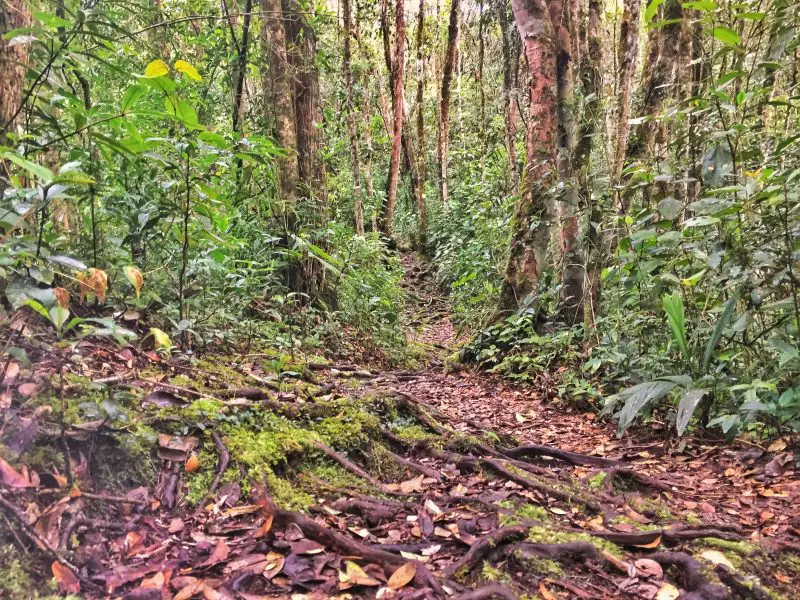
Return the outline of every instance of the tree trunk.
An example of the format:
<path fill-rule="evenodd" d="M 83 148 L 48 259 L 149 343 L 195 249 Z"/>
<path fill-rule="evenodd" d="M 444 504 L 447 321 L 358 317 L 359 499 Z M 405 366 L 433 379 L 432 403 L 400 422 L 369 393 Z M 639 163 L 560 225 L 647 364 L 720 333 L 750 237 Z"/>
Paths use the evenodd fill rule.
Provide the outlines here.
<path fill-rule="evenodd" d="M 514 75 L 518 61 L 518 57 L 514 51 L 514 36 L 518 35 L 508 14 L 507 0 L 501 0 L 498 4 L 497 8 L 502 40 L 503 68 L 502 98 L 503 102 L 503 112 L 505 128 L 505 142 L 508 162 L 509 176 L 512 185 L 515 189 L 519 178 L 517 170 L 516 147 L 516 124 L 513 116 L 514 112 L 512 93 L 514 85 Z"/>
<path fill-rule="evenodd" d="M 526 130 L 526 162 L 519 197 L 515 208 L 509 258 L 499 305 L 500 311 L 513 311 L 522 303 L 535 299 L 546 255 L 549 238 L 549 218 L 550 190 L 554 183 L 554 171 L 556 156 L 558 112 L 556 51 L 553 27 L 544 0 L 512 0 L 512 6 L 531 76 L 529 83 L 529 112 Z"/>
<path fill-rule="evenodd" d="M 357 235 L 365 235 L 363 206 L 360 179 L 359 148 L 359 140 L 358 131 L 355 120 L 355 112 L 353 98 L 353 78 L 351 62 L 351 39 L 352 17 L 350 0 L 342 0 L 342 7 L 344 19 L 343 71 L 346 93 L 346 116 L 348 135 L 350 137 L 351 163 L 353 182 L 355 225 Z"/>
<path fill-rule="evenodd" d="M 417 159 L 418 187 L 416 196 L 418 213 L 418 244 L 421 251 L 425 252 L 427 245 L 427 229 L 428 225 L 427 210 L 424 194 L 424 189 L 427 173 L 425 157 L 424 115 L 425 66 L 423 53 L 424 33 L 424 12 L 425 0 L 420 0 L 416 37 L 417 47 L 417 89 L 416 93 L 418 152 Z"/>
<path fill-rule="evenodd" d="M 579 199 L 576 177 L 573 171 L 578 145 L 575 113 L 574 62 L 573 58 L 577 46 L 575 29 L 570 18 L 571 14 L 559 0 L 551 0 L 548 6 L 557 43 L 557 81 L 559 136 L 557 166 L 562 187 L 556 206 L 558 210 L 560 251 L 562 260 L 561 315 L 567 323 L 573 324 L 583 319 L 583 292 L 585 273 L 581 252 L 580 228 L 578 219 Z"/>
<path fill-rule="evenodd" d="M 437 149 L 439 168 L 439 193 L 441 201 L 446 210 L 449 199 L 448 180 L 449 122 L 450 107 L 451 85 L 455 63 L 458 43 L 459 23 L 459 12 L 460 0 L 452 0 L 448 28 L 448 36 L 443 69 L 440 99 L 440 119 Z"/>
<path fill-rule="evenodd" d="M 405 43 L 404 0 L 396 0 L 395 11 L 395 50 L 390 70 L 391 76 L 393 111 L 393 127 L 392 146 L 387 187 L 387 200 L 381 218 L 381 230 L 387 235 L 392 235 L 392 224 L 396 203 L 399 179 L 400 157 L 402 146 L 402 133 L 404 116 L 403 77 L 404 73 Z M 384 14 L 388 11 L 387 0 L 383 0 L 383 10 Z"/>
<path fill-rule="evenodd" d="M 594 97 L 593 101 L 585 105 L 582 127 L 575 160 L 582 197 L 588 208 L 589 215 L 586 238 L 586 300 L 585 304 L 586 318 L 592 327 L 595 323 L 600 307 L 600 276 L 603 258 L 602 253 L 603 247 L 600 227 L 603 219 L 602 207 L 597 199 L 593 199 L 589 176 L 590 158 L 593 140 L 602 116 L 603 75 L 601 69 L 603 62 L 602 23 L 603 0 L 588 0 L 588 16 L 586 42 L 581 61 L 581 77 L 584 98 Z"/>
<path fill-rule="evenodd" d="M 234 103 L 232 119 L 232 129 L 235 134 L 240 133 L 242 129 L 242 123 L 244 115 L 244 101 L 247 72 L 248 55 L 250 36 L 250 28 L 252 9 L 252 0 L 246 0 L 245 7 L 245 13 L 243 17 L 242 36 L 241 42 L 237 46 L 236 78 L 234 92 Z"/>
<path fill-rule="evenodd" d="M 631 101 L 632 89 L 637 65 L 640 24 L 640 18 L 641 0 L 623 0 L 623 16 L 620 24 L 619 53 L 618 121 L 617 125 L 615 149 L 612 168 L 612 181 L 615 185 L 619 183 L 626 156 L 627 142 L 630 129 Z M 619 194 L 620 209 L 624 212 L 627 208 L 621 194 Z"/>
<path fill-rule="evenodd" d="M 485 181 L 486 151 L 487 153 L 486 97 L 484 85 L 485 40 L 484 39 L 484 24 L 485 20 L 484 11 L 484 1 L 480 0 L 479 7 L 478 38 L 478 54 L 477 77 L 479 96 L 479 129 L 481 181 Z"/>
<path fill-rule="evenodd" d="M 265 113 L 273 115 L 273 135 L 280 146 L 287 150 L 287 155 L 275 159 L 277 173 L 276 182 L 278 201 L 283 202 L 287 207 L 281 211 L 285 229 L 291 232 L 294 228 L 294 214 L 298 183 L 297 140 L 291 82 L 286 67 L 288 63 L 287 40 L 283 14 L 280 0 L 261 0 L 261 7 L 264 14 L 264 25 L 262 33 L 262 41 L 266 65 L 263 78 Z"/>

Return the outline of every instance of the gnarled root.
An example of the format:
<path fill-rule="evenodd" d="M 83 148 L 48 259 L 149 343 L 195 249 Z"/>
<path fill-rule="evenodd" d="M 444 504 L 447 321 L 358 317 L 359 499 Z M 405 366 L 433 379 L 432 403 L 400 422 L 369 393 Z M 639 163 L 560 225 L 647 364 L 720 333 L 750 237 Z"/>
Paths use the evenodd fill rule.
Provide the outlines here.
<path fill-rule="evenodd" d="M 681 552 L 657 552 L 648 557 L 657 562 L 665 569 L 673 567 L 679 570 L 679 575 L 684 587 L 689 593 L 682 597 L 682 600 L 727 600 L 730 596 L 729 591 L 722 586 L 710 583 L 703 573 L 700 563 L 691 555 Z"/>
<path fill-rule="evenodd" d="M 525 445 L 515 448 L 508 448 L 501 451 L 506 456 L 517 459 L 523 459 L 544 456 L 559 459 L 574 465 L 609 466 L 616 466 L 620 464 L 618 461 L 574 452 L 565 450 L 555 447 L 530 444 L 532 445 Z"/>
<path fill-rule="evenodd" d="M 467 553 L 463 557 L 446 568 L 444 572 L 445 576 L 449 578 L 456 574 L 467 574 L 475 568 L 483 559 L 496 550 L 499 546 L 523 539 L 527 536 L 529 528 L 524 526 L 510 526 L 501 528 L 490 534 L 474 542 Z"/>

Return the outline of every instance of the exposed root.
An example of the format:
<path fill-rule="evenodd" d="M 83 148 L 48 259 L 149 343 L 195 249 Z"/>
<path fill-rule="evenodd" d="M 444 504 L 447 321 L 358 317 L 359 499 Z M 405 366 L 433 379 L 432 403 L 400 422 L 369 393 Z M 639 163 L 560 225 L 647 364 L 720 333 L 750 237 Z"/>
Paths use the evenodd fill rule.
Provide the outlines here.
<path fill-rule="evenodd" d="M 235 389 L 226 391 L 220 394 L 223 398 L 243 398 L 253 400 L 266 400 L 272 397 L 270 393 L 260 388 L 250 387 Z"/>
<path fill-rule="evenodd" d="M 657 562 L 665 569 L 673 567 L 679 570 L 679 576 L 683 586 L 689 593 L 683 596 L 681 600 L 726 600 L 731 596 L 725 587 L 711 583 L 702 572 L 702 566 L 695 558 L 688 554 L 681 552 L 657 552 L 648 557 Z"/>
<path fill-rule="evenodd" d="M 309 480 L 322 488 L 341 495 L 360 499 L 369 502 L 377 501 L 375 497 L 350 489 L 346 489 L 335 486 L 309 473 L 303 473 L 301 477 Z M 411 503 L 405 502 L 397 500 L 383 499 L 379 501 L 400 510 L 405 510 L 414 511 L 416 506 Z M 400 496 L 404 497 L 414 495 L 395 492 L 383 491 L 383 494 Z"/>
<path fill-rule="evenodd" d="M 379 500 L 349 499 L 343 498 L 333 503 L 333 508 L 339 511 L 359 514 L 372 526 L 376 525 L 382 521 L 391 521 L 397 514 L 406 509 L 403 507 L 398 507 L 390 503 Z"/>
<path fill-rule="evenodd" d="M 613 468 L 606 471 L 606 476 L 603 482 L 603 487 L 608 493 L 613 493 L 614 489 L 614 483 L 620 478 L 627 478 L 646 488 L 657 490 L 661 492 L 678 493 L 671 486 L 655 478 L 640 472 L 627 468 Z"/>
<path fill-rule="evenodd" d="M 230 460 L 230 455 L 226 446 L 218 433 L 215 430 L 212 434 L 212 437 L 217 449 L 219 455 L 218 460 L 217 472 L 213 481 L 208 491 L 207 496 L 213 496 L 219 484 L 221 479 L 228 467 Z"/>
<path fill-rule="evenodd" d="M 627 533 L 623 532 L 608 532 L 586 531 L 590 535 L 607 540 L 620 545 L 629 546 L 645 547 L 659 540 L 670 543 L 678 543 L 703 538 L 714 538 L 732 541 L 739 541 L 743 539 L 737 532 L 709 528 L 674 528 L 670 529 L 657 529 L 640 532 Z"/>
<path fill-rule="evenodd" d="M 503 585 L 494 583 L 481 587 L 477 589 L 454 597 L 455 600 L 486 600 L 494 598 L 499 598 L 505 600 L 517 600 L 518 596 L 509 588 Z"/>
<path fill-rule="evenodd" d="M 598 559 L 601 557 L 596 547 L 592 543 L 579 541 L 577 542 L 555 543 L 541 543 L 521 542 L 505 547 L 501 553 L 505 556 L 511 556 L 545 558 L 560 560 Z"/>
<path fill-rule="evenodd" d="M 574 465 L 613 466 L 620 465 L 619 461 L 574 452 L 560 449 L 555 447 L 540 445 L 526 445 L 515 448 L 502 449 L 502 453 L 507 456 L 518 459 L 545 456 L 562 460 Z"/>
<path fill-rule="evenodd" d="M 770 600 L 774 597 L 760 586 L 753 582 L 744 580 L 724 565 L 716 565 L 715 571 L 721 582 L 728 586 L 736 595 L 736 597 L 748 600 Z"/>
<path fill-rule="evenodd" d="M 362 478 L 375 488 L 385 491 L 386 489 L 385 485 L 371 476 L 360 467 L 319 440 L 314 441 L 314 446 L 330 458 L 352 473 Z"/>
<path fill-rule="evenodd" d="M 524 526 L 511 526 L 501 528 L 490 534 L 474 542 L 467 553 L 459 560 L 450 565 L 444 571 L 445 576 L 449 578 L 455 575 L 466 575 L 470 572 L 485 558 L 490 554 L 499 546 L 523 539 L 527 536 L 529 528 Z"/>
<path fill-rule="evenodd" d="M 439 471 L 416 462 L 404 458 L 388 449 L 383 451 L 398 464 L 408 469 L 428 477 L 438 480 L 440 480 L 442 475 Z"/>
<path fill-rule="evenodd" d="M 428 408 L 421 405 L 421 403 L 408 394 L 392 388 L 389 391 L 398 401 L 401 405 L 414 415 L 421 422 L 429 428 L 443 436 L 448 436 L 453 431 L 443 426 L 430 416 Z"/>

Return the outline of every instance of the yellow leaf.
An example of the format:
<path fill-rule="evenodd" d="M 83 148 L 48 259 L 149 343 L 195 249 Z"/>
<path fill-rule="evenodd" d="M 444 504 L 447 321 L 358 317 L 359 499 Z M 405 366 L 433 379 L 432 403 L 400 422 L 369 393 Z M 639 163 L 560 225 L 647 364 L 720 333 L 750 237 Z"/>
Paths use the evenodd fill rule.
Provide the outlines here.
<path fill-rule="evenodd" d="M 664 583 L 658 591 L 655 600 L 673 600 L 677 599 L 680 595 L 680 591 L 676 587 L 669 583 Z"/>
<path fill-rule="evenodd" d="M 377 580 L 368 575 L 359 565 L 351 561 L 345 561 L 346 571 L 343 575 L 340 571 L 339 578 L 340 582 L 345 583 L 351 583 L 352 585 L 375 586 L 380 585 L 380 581 Z"/>
<path fill-rule="evenodd" d="M 157 59 L 149 63 L 145 69 L 144 76 L 148 78 L 157 78 L 169 74 L 169 68 L 167 64 L 161 59 Z"/>
<path fill-rule="evenodd" d="M 134 288 L 136 293 L 137 299 L 139 298 L 141 289 L 143 285 L 143 276 L 140 270 L 134 266 L 130 265 L 129 266 L 125 266 L 123 270 L 126 277 L 131 284 Z"/>
<path fill-rule="evenodd" d="M 167 334 L 158 328 L 154 327 L 150 329 L 150 334 L 152 334 L 157 348 L 161 349 L 161 348 L 169 350 L 172 346 L 172 342 Z"/>
<path fill-rule="evenodd" d="M 199 459 L 197 455 L 193 455 L 188 458 L 185 464 L 185 470 L 190 473 L 195 471 L 199 469 L 200 465 Z"/>
<path fill-rule="evenodd" d="M 202 81 L 202 78 L 197 70 L 191 64 L 186 61 L 182 60 L 177 60 L 174 66 L 176 70 L 186 75 L 190 78 L 196 81 Z"/>
<path fill-rule="evenodd" d="M 648 543 L 638 544 L 633 544 L 634 547 L 651 549 L 656 548 L 661 544 L 661 535 L 658 535 L 654 540 Z"/>
<path fill-rule="evenodd" d="M 412 581 L 416 573 L 417 566 L 417 562 L 407 562 L 396 570 L 389 579 L 387 585 L 391 590 L 397 590 L 402 588 Z"/>

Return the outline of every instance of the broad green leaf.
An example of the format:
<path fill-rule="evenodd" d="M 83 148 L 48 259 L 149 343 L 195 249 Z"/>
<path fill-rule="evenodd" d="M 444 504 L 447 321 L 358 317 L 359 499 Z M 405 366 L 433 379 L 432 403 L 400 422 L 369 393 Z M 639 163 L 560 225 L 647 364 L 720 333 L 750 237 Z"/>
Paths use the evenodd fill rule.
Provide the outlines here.
<path fill-rule="evenodd" d="M 680 295 L 676 294 L 671 294 L 663 297 L 662 302 L 665 312 L 675 340 L 687 361 L 691 360 L 686 341 L 685 310 L 683 301 Z"/>
<path fill-rule="evenodd" d="M 22 304 L 28 306 L 41 315 L 49 321 L 52 319 L 48 311 L 41 303 L 34 299 L 29 299 L 25 301 Z"/>
<path fill-rule="evenodd" d="M 71 27 L 72 23 L 69 21 L 51 13 L 43 12 L 34 12 L 33 17 L 46 26 L 55 29 L 60 27 L 65 28 Z"/>
<path fill-rule="evenodd" d="M 712 33 L 715 38 L 725 44 L 734 46 L 740 44 L 740 37 L 737 32 L 727 27 L 718 26 L 713 28 Z"/>
<path fill-rule="evenodd" d="M 711 336 L 706 345 L 703 360 L 703 369 L 707 370 L 713 354 L 725 328 L 729 323 L 734 313 L 735 308 L 739 298 L 739 291 L 737 290 L 726 303 L 722 313 L 716 324 Z"/>
<path fill-rule="evenodd" d="M 679 436 L 683 435 L 693 414 L 701 400 L 706 395 L 707 390 L 699 388 L 693 388 L 686 391 L 682 394 L 678 409 L 676 423 L 676 429 Z"/>
<path fill-rule="evenodd" d="M 646 23 L 649 23 L 653 19 L 657 12 L 659 7 L 662 5 L 665 0 L 650 0 L 645 10 L 644 17 Z"/>
<path fill-rule="evenodd" d="M 165 332 L 158 328 L 154 327 L 150 329 L 150 333 L 153 337 L 155 341 L 155 344 L 158 349 L 164 349 L 169 350 L 173 345 L 169 337 Z"/>
<path fill-rule="evenodd" d="M 54 173 L 48 168 L 30 161 L 12 152 L 0 152 L 0 158 L 7 160 L 17 165 L 36 176 L 45 183 L 51 183 L 55 177 Z"/>
<path fill-rule="evenodd" d="M 674 381 L 656 380 L 639 384 L 618 394 L 619 397 L 625 399 L 625 403 L 622 409 L 615 415 L 618 419 L 618 435 L 621 435 L 630 426 L 641 411 L 648 403 L 661 398 L 667 394 L 677 385 Z"/>
<path fill-rule="evenodd" d="M 127 89 L 120 103 L 120 112 L 125 113 L 147 92 L 147 86 L 140 84 L 134 84 Z"/>
<path fill-rule="evenodd" d="M 169 67 L 162 59 L 158 59 L 153 61 L 148 64 L 143 75 L 147 78 L 153 79 L 167 75 L 169 72 Z"/>
<path fill-rule="evenodd" d="M 67 309 L 57 305 L 50 309 L 49 313 L 49 317 L 51 321 L 59 332 L 68 319 L 70 315 L 70 311 Z"/>
<path fill-rule="evenodd" d="M 179 60 L 175 62 L 174 66 L 176 70 L 186 75 L 190 78 L 196 81 L 202 81 L 202 78 L 197 70 L 191 64 L 183 60 Z"/>

